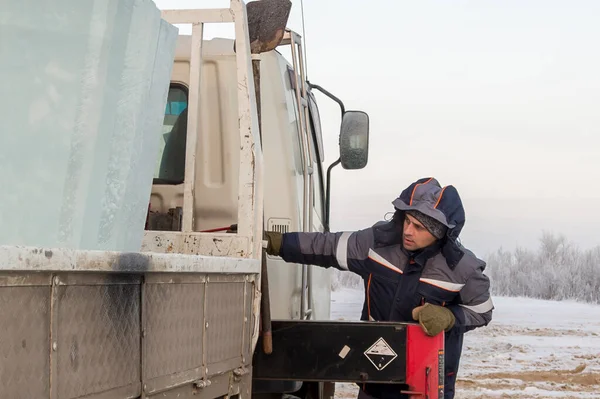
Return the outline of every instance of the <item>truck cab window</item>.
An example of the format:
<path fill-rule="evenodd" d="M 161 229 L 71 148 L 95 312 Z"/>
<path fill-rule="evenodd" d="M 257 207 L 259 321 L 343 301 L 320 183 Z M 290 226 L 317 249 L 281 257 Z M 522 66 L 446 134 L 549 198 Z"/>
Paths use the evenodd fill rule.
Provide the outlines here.
<path fill-rule="evenodd" d="M 154 184 L 180 184 L 184 182 L 187 125 L 188 93 L 186 87 L 178 84 L 172 84 L 169 90 L 159 145 L 159 153 L 157 165 L 154 176 Z"/>

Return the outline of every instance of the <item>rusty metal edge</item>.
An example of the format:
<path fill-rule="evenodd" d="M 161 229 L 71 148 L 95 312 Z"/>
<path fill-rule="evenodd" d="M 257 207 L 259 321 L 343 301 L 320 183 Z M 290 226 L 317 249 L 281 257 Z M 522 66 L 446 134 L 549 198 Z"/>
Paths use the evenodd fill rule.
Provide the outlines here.
<path fill-rule="evenodd" d="M 71 272 L 76 271 L 142 273 L 162 272 L 167 273 L 209 273 L 232 274 L 259 274 L 261 266 L 258 259 L 194 255 L 127 252 L 74 250 L 61 248 L 43 248 L 19 246 L 0 246 L 0 271 Z"/>

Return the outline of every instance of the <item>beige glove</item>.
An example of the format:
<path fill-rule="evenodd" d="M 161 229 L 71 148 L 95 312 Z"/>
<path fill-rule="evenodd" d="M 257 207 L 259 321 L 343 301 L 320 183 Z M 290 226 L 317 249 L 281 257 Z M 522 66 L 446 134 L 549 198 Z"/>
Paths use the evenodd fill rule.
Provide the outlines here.
<path fill-rule="evenodd" d="M 412 310 L 412 315 L 414 320 L 417 320 L 427 335 L 434 336 L 441 332 L 450 330 L 455 325 L 455 317 L 451 310 L 444 307 L 427 303 Z"/>

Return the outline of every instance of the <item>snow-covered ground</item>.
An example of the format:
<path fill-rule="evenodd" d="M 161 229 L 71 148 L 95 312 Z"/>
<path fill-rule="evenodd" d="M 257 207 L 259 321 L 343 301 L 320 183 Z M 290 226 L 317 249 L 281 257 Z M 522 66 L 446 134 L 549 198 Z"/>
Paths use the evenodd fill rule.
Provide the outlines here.
<path fill-rule="evenodd" d="M 600 398 L 600 306 L 565 301 L 559 302 L 517 298 L 496 297 L 493 321 L 486 327 L 477 329 L 466 334 L 458 380 L 456 399 L 489 398 Z M 332 319 L 359 320 L 364 296 L 361 290 L 342 288 L 332 294 Z M 355 398 L 357 389 L 353 384 L 338 384 L 336 397 L 346 399 Z"/>

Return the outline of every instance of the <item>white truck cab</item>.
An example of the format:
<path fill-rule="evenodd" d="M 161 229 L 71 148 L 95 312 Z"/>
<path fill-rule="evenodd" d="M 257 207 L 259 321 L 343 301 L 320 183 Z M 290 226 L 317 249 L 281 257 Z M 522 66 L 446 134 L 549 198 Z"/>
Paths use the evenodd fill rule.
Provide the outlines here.
<path fill-rule="evenodd" d="M 233 40 L 217 38 L 203 41 L 199 99 L 199 108 L 191 115 L 190 90 L 192 36 L 179 35 L 161 139 L 161 146 L 150 202 L 148 230 L 179 230 L 183 224 L 186 170 L 186 149 L 193 152 L 194 164 L 193 213 L 192 232 L 225 232 L 238 222 L 240 155 L 237 66 Z M 286 29 L 280 46 L 292 46 L 293 62 L 288 61 L 277 49 L 257 55 L 260 59 L 260 103 L 264 198 L 264 229 L 271 231 L 325 231 L 327 210 L 323 142 L 322 134 L 336 134 L 340 132 L 322 132 L 318 105 L 309 83 L 305 81 L 301 58 L 301 38 L 296 32 Z M 324 320 L 330 318 L 330 273 L 329 269 L 285 265 L 280 258 L 268 256 L 268 267 L 272 317 L 280 319 L 310 318 Z M 346 124 L 358 114 L 364 133 L 354 138 L 366 142 L 354 144 L 359 148 L 366 148 L 368 118 L 363 113 L 355 112 L 346 114 Z M 145 250 L 163 250 L 155 245 L 154 233 L 149 233 Z M 197 131 L 188 133 L 190 116 L 197 119 Z M 235 247 L 219 248 L 228 255 L 235 255 Z M 193 149 L 187 147 L 186 138 L 194 135 Z"/>

